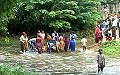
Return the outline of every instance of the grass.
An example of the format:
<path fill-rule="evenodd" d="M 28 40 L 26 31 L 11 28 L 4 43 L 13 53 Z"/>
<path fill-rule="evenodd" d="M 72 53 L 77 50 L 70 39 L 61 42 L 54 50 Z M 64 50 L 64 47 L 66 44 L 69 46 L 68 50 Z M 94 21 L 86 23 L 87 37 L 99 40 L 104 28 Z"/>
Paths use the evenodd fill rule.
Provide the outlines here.
<path fill-rule="evenodd" d="M 0 75 L 38 75 L 31 72 L 27 72 L 20 66 L 15 66 L 17 67 L 13 66 L 15 67 L 5 64 L 0 64 Z"/>
<path fill-rule="evenodd" d="M 10 38 L 6 37 L 0 37 L 0 46 L 3 47 L 16 46 L 18 47 L 19 45 L 19 41 L 18 37 L 8 37 Z M 16 38 L 17 38 L 17 39 L 16 40 Z"/>
<path fill-rule="evenodd" d="M 10 53 L 18 54 L 20 50 L 20 43 L 18 37 L 8 37 L 10 38 L 6 37 L 0 37 L 0 50 L 3 50 Z"/>
<path fill-rule="evenodd" d="M 116 56 L 120 55 L 120 41 L 106 41 L 108 42 L 104 42 L 102 45 L 104 54 L 108 55 L 109 56 Z"/>

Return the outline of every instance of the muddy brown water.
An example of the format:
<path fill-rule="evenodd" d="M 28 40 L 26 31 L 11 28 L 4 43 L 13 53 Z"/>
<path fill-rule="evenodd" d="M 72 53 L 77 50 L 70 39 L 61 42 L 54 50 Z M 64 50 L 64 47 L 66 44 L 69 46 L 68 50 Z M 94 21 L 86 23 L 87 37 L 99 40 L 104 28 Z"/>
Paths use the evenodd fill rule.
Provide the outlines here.
<path fill-rule="evenodd" d="M 97 64 L 96 59 L 97 51 L 95 50 L 87 50 L 84 52 L 82 51 L 81 46 L 80 44 L 77 44 L 77 47 L 75 52 L 73 53 L 70 52 L 70 50 L 67 52 L 61 52 L 53 53 L 49 54 L 45 52 L 42 54 L 38 54 L 37 52 L 33 51 L 34 52 L 29 51 L 23 54 L 12 54 L 8 52 L 5 50 L 3 49 L 13 49 L 13 47 L 0 47 L 0 63 L 6 63 L 14 66 L 15 65 L 20 65 L 24 67 L 26 71 L 35 72 L 39 74 L 37 75 L 96 75 L 96 74 L 98 75 L 97 70 Z M 104 72 L 99 75 L 120 75 L 120 58 L 111 58 L 106 56 L 106 67 L 104 68 Z M 92 39 L 91 43 L 88 39 L 89 42 L 88 43 L 90 44 L 95 42 Z M 19 49 L 20 48 L 16 48 L 15 51 Z"/>

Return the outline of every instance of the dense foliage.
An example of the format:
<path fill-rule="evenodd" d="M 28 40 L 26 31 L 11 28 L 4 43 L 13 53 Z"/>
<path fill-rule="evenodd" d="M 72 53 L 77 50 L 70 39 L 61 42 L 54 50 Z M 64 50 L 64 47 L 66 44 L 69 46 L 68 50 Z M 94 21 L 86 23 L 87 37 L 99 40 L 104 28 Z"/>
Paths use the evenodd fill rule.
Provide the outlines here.
<path fill-rule="evenodd" d="M 14 7 L 16 0 L 0 0 L 0 34 L 6 34 L 7 33 L 7 29 L 6 26 L 8 22 L 8 16 L 9 18 L 12 17 L 12 13 L 13 15 L 12 11 L 13 13 L 12 8 Z"/>
<path fill-rule="evenodd" d="M 15 1 L 9 0 L 14 3 L 6 4 L 12 7 L 7 8 L 5 9 L 10 9 L 10 11 L 8 12 L 5 12 L 6 18 L 6 20 L 4 20 L 8 22 L 0 22 L 2 23 L 1 27 L 2 25 L 4 28 L 4 30 L 0 29 L 2 31 L 4 31 L 6 29 L 7 32 L 6 26 L 12 34 L 13 32 L 18 33 L 26 29 L 28 33 L 29 31 L 34 32 L 38 29 L 44 29 L 49 30 L 51 27 L 52 31 L 53 29 L 60 30 L 65 30 L 63 31 L 69 30 L 72 26 L 72 29 L 78 29 L 88 27 L 95 25 L 95 22 L 99 19 L 101 19 L 100 13 L 97 12 L 96 5 L 97 7 L 100 3 L 99 1 L 95 0 L 80 0 L 82 1 L 76 0 L 31 0 L 23 2 L 25 1 L 23 0 L 22 1 L 16 0 Z M 9 22 L 9 24 L 7 26 L 5 25 Z M 12 8 L 13 10 L 12 12 L 11 10 Z M 3 4 L 2 4 L 3 6 L 5 5 Z M 1 16 L 2 18 L 4 17 L 2 16 Z M 7 2 L 9 3 L 9 1 Z M 3 23 L 7 23 L 5 24 Z M 14 5 L 11 5 L 12 4 Z M 16 7 L 13 7 L 14 6 Z M 11 14 L 10 12 L 11 11 Z"/>
<path fill-rule="evenodd" d="M 4 35 L 4 36 L 10 33 L 8 31 L 7 24 L 8 24 L 10 19 L 14 18 L 15 13 L 14 12 L 14 8 L 19 1 L 25 2 L 23 1 L 25 0 L 0 0 L 0 35 Z M 26 1 L 27 1 L 28 0 L 26 0 Z"/>
<path fill-rule="evenodd" d="M 26 32 L 32 33 L 36 32 L 37 29 L 47 30 L 48 32 L 51 28 L 51 31 L 55 29 L 61 31 L 65 31 L 71 29 L 77 30 L 82 29 L 88 28 L 90 27 L 94 27 L 96 23 L 96 21 L 102 18 L 99 12 L 97 12 L 97 6 L 98 6 L 102 3 L 112 2 L 114 0 L 0 0 L 0 16 L 0 35 L 6 34 L 8 29 L 11 34 L 13 33 L 18 34 L 25 30 L 26 30 Z"/>

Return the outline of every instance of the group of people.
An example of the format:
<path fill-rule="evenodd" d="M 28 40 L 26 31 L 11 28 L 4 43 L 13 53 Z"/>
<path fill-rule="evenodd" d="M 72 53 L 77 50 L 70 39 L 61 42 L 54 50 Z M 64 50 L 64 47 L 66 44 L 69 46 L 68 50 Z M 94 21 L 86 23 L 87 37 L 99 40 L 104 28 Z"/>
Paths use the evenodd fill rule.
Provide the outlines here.
<path fill-rule="evenodd" d="M 110 41 L 117 38 L 120 38 L 120 25 L 119 24 L 120 12 L 117 13 L 119 14 L 113 13 L 115 14 L 109 14 L 107 18 L 104 20 L 102 24 L 101 25 L 99 21 L 98 23 L 95 30 L 95 42 L 97 43 L 101 43 L 104 36 L 108 42 L 109 41 Z M 117 32 L 118 29 L 118 34 Z M 117 37 L 117 35 L 118 35 L 118 36 Z"/>
<path fill-rule="evenodd" d="M 70 34 L 71 35 L 63 34 L 59 34 L 55 31 L 50 35 L 49 33 L 45 34 L 44 31 L 40 31 L 38 30 L 37 36 L 38 37 L 34 38 L 28 40 L 27 34 L 24 32 L 22 32 L 22 34 L 20 38 L 21 44 L 21 50 L 22 52 L 26 52 L 28 49 L 28 45 L 29 43 L 30 50 L 34 50 L 35 47 L 40 55 L 43 51 L 48 51 L 46 52 L 51 53 L 53 51 L 68 51 L 66 50 L 70 49 L 72 53 L 73 52 L 75 51 L 76 44 L 76 40 L 77 36 L 73 30 Z M 95 31 L 95 41 L 96 43 L 100 43 L 101 45 L 103 37 L 105 36 L 106 40 L 111 41 L 112 39 L 116 39 L 116 32 L 117 28 L 119 32 L 118 35 L 119 35 L 118 38 L 120 38 L 120 26 L 119 24 L 120 12 L 117 13 L 119 14 L 109 15 L 103 22 L 101 26 L 99 22 L 97 25 Z M 105 66 L 105 58 L 102 52 L 102 49 L 99 49 L 99 54 L 97 55 L 98 71 L 99 72 L 100 70 L 103 71 L 103 69 Z M 87 40 L 83 35 L 83 37 L 81 41 L 84 52 L 86 49 L 86 44 Z"/>
<path fill-rule="evenodd" d="M 100 43 L 100 45 L 103 38 L 104 35 L 107 41 L 109 41 L 113 40 L 114 38 L 114 40 L 118 38 L 119 40 L 120 36 L 120 19 L 119 21 L 120 17 L 120 10 L 117 15 L 115 12 L 114 16 L 112 13 L 111 15 L 109 14 L 107 18 L 103 21 L 102 25 L 101 26 L 99 22 L 97 25 L 95 31 L 95 41 L 96 43 Z M 103 71 L 103 69 L 105 66 L 105 58 L 103 54 L 102 49 L 99 49 L 99 54 L 97 56 L 98 69 L 98 73 L 101 71 Z M 118 29 L 118 33 L 116 32 Z"/>
<path fill-rule="evenodd" d="M 39 54 L 40 54 L 44 51 L 42 50 L 45 50 L 49 53 L 51 53 L 53 49 L 57 51 L 67 51 L 68 49 L 72 50 L 70 51 L 73 52 L 75 51 L 76 41 L 77 35 L 72 31 L 69 38 L 67 35 L 63 34 L 64 35 L 59 35 L 55 30 L 53 34 L 52 32 L 52 36 L 48 33 L 45 35 L 44 31 L 40 32 L 38 29 L 37 37 L 35 38 L 30 39 L 28 40 L 27 34 L 24 32 L 22 32 L 22 34 L 20 38 L 21 46 L 21 50 L 23 53 L 27 51 L 28 49 L 28 45 L 29 43 L 30 50 L 34 50 L 34 46 L 36 48 Z M 102 49 L 99 49 L 99 54 L 97 55 L 98 71 L 99 72 L 100 70 L 103 71 L 103 69 L 105 66 L 105 58 L 102 52 Z M 83 49 L 84 52 L 86 49 L 86 44 L 87 40 L 83 35 L 83 39 L 82 37 L 81 41 Z M 44 48 L 45 47 L 47 48 Z M 56 48 L 53 48 L 54 47 Z"/>
<path fill-rule="evenodd" d="M 70 49 L 72 53 L 73 52 L 75 51 L 76 44 L 76 40 L 77 36 L 74 31 L 71 32 L 69 37 L 68 38 L 67 34 L 59 34 L 55 31 L 50 35 L 49 33 L 45 34 L 43 30 L 42 31 L 38 30 L 37 36 L 36 38 L 32 38 L 28 40 L 28 38 L 26 32 L 22 32 L 22 34 L 20 38 L 21 45 L 21 49 L 22 53 L 27 52 L 25 51 L 32 50 L 30 51 L 35 50 L 37 50 L 40 55 L 43 51 L 45 51 L 49 53 L 51 53 L 53 51 L 68 51 L 66 50 Z"/>

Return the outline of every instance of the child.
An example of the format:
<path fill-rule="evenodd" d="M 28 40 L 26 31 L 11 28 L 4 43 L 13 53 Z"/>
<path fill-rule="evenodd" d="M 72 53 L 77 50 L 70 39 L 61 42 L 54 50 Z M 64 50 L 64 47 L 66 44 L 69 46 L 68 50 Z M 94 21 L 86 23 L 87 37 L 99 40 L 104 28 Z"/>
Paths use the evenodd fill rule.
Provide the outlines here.
<path fill-rule="evenodd" d="M 103 71 L 104 66 L 105 68 L 105 58 L 103 54 L 102 49 L 99 49 L 99 54 L 97 56 L 98 70 L 98 74 L 100 71 L 100 69 L 102 73 Z"/>
<path fill-rule="evenodd" d="M 112 39 L 111 33 L 110 35 L 109 32 L 107 38 L 106 36 L 106 41 L 111 41 Z"/>
<path fill-rule="evenodd" d="M 43 53 L 42 52 L 42 39 L 38 34 L 38 37 L 36 39 L 36 47 L 38 51 L 39 54 Z"/>
<path fill-rule="evenodd" d="M 86 49 L 86 45 L 87 39 L 83 36 L 82 40 L 81 41 L 83 49 L 84 52 Z"/>

